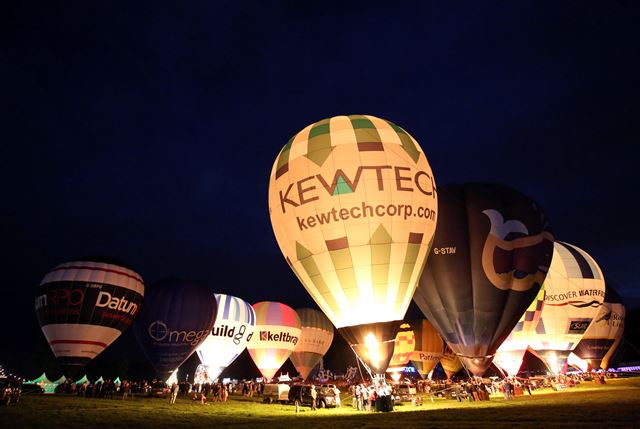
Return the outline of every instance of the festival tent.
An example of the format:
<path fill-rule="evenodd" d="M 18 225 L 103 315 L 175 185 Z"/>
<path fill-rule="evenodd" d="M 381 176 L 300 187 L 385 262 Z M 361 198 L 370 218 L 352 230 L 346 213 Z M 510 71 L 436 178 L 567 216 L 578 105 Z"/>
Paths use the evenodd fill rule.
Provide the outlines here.
<path fill-rule="evenodd" d="M 88 384 L 89 382 L 88 377 L 87 379 L 86 373 L 82 378 L 75 382 L 75 384 L 80 385 L 84 384 Z"/>
<path fill-rule="evenodd" d="M 47 383 L 51 383 L 51 381 L 46 377 L 46 373 L 41 373 L 43 374 L 39 377 L 33 380 L 28 381 L 24 384 L 36 384 Z"/>
<path fill-rule="evenodd" d="M 55 381 L 52 382 L 52 383 L 57 385 L 65 383 L 67 380 L 67 379 L 63 374 L 60 378 Z"/>
<path fill-rule="evenodd" d="M 41 376 L 33 380 L 28 381 L 24 384 L 36 384 L 40 386 L 44 389 L 44 393 L 49 394 L 54 393 L 56 388 L 58 384 L 65 381 L 64 376 L 60 379 L 53 382 L 47 378 L 45 372 Z"/>

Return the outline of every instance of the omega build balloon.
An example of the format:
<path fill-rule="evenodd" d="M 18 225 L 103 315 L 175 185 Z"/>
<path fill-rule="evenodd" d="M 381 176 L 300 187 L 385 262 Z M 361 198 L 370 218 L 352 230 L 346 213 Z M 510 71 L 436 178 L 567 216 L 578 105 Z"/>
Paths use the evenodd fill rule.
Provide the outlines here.
<path fill-rule="evenodd" d="M 597 315 L 604 300 L 605 292 L 605 284 L 602 272 L 594 259 L 584 251 L 575 246 L 557 241 L 554 246 L 554 253 L 549 273 L 545 281 L 545 303 L 534 333 L 532 333 L 530 347 L 545 363 L 554 375 L 562 372 L 570 353 L 579 343 L 592 321 Z"/>
<path fill-rule="evenodd" d="M 338 329 L 364 363 L 376 374 L 384 373 L 392 354 L 395 334 L 406 312 L 429 250 L 437 218 L 437 195 L 434 179 L 427 158 L 416 141 L 403 129 L 388 121 L 368 115 L 335 116 L 311 124 L 291 138 L 278 155 L 271 172 L 269 190 L 269 210 L 276 239 L 287 262 L 320 308 Z"/>
<path fill-rule="evenodd" d="M 197 350 L 198 357 L 207 370 L 208 378 L 212 381 L 216 380 L 225 368 L 231 364 L 245 349 L 254 332 L 256 320 L 255 312 L 250 304 L 237 297 L 223 294 L 215 294 L 218 310 L 215 324 L 210 333 Z"/>
<path fill-rule="evenodd" d="M 249 354 L 260 371 L 265 378 L 271 380 L 275 374 L 289 357 L 300 340 L 301 330 L 300 318 L 294 309 L 282 303 L 265 301 L 253 305 L 256 317 L 256 325 L 254 333 L 247 347 Z"/>
<path fill-rule="evenodd" d="M 535 202 L 518 192 L 505 186 L 484 184 L 468 184 L 444 187 L 439 190 L 440 214 L 432 252 L 413 299 L 427 318 L 437 329 L 468 370 L 477 376 L 482 376 L 491 363 L 496 350 L 512 330 L 524 312 L 536 296 L 545 277 L 552 258 L 553 238 L 543 211 Z"/>
<path fill-rule="evenodd" d="M 301 335 L 299 341 L 290 357 L 291 361 L 303 380 L 306 380 L 312 371 L 326 353 L 331 345 L 334 335 L 334 327 L 328 319 L 323 313 L 313 309 L 305 308 L 296 310 L 301 322 Z"/>
<path fill-rule="evenodd" d="M 38 288 L 35 304 L 36 315 L 43 332 L 65 375 L 70 378 L 75 376 L 87 363 L 98 355 L 129 327 L 138 313 L 144 296 L 144 285 L 141 276 L 127 265 L 109 258 L 99 257 L 88 257 L 67 262 L 57 266 L 44 277 Z"/>
<path fill-rule="evenodd" d="M 144 306 L 134 326 L 134 332 L 141 347 L 162 379 L 166 380 L 196 349 L 208 336 L 216 320 L 217 304 L 214 295 L 206 288 L 196 283 L 180 279 L 166 279 L 150 285 Z"/>

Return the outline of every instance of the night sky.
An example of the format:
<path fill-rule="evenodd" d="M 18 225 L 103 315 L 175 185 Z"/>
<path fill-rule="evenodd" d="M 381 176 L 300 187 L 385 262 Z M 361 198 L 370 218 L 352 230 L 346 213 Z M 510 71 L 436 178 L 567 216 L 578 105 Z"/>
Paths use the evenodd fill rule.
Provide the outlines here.
<path fill-rule="evenodd" d="M 275 299 L 296 307 L 314 305 L 283 259 L 271 230 L 267 202 L 268 177 L 277 153 L 292 135 L 314 121 L 340 114 L 369 114 L 391 120 L 406 129 L 419 141 L 430 162 L 438 185 L 473 181 L 505 183 L 529 195 L 545 208 L 557 238 L 587 250 L 599 262 L 608 283 L 615 285 L 630 308 L 640 307 L 638 197 L 640 90 L 640 8 L 637 2 L 388 2 L 148 2 L 13 2 L 0 12 L 0 152 L 2 305 L 0 309 L 0 361 L 36 377 L 35 358 L 50 353 L 33 311 L 35 289 L 46 272 L 59 263 L 83 255 L 109 255 L 132 264 L 149 284 L 169 275 L 204 281 L 216 292 L 235 294 L 250 302 Z M 130 331 L 115 343 L 111 358 L 133 341 Z"/>

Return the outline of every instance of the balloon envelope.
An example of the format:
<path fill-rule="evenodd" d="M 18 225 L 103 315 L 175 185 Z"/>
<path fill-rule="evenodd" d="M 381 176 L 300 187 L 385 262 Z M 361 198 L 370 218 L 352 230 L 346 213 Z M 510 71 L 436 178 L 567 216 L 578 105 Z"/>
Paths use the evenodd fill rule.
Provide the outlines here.
<path fill-rule="evenodd" d="M 185 361 L 206 338 L 213 326 L 216 318 L 217 306 L 214 295 L 206 288 L 191 281 L 179 279 L 166 279 L 153 284 L 149 288 L 144 306 L 134 327 L 135 332 L 138 342 L 160 377 L 165 380 Z"/>
<path fill-rule="evenodd" d="M 269 204 L 271 220 L 275 236 L 287 262 L 315 301 L 366 364 L 377 373 L 383 373 L 391 356 L 395 334 L 409 304 L 428 252 L 437 216 L 437 203 L 435 183 L 427 158 L 416 141 L 404 130 L 391 122 L 368 115 L 334 116 L 310 125 L 290 139 L 277 157 L 271 173 L 269 189 Z"/>
<path fill-rule="evenodd" d="M 88 257 L 71 261 L 58 265 L 45 276 L 38 287 L 35 303 L 35 311 L 42 330 L 65 375 L 70 378 L 75 377 L 84 366 L 106 348 L 130 326 L 140 309 L 144 294 L 144 285 L 141 276 L 127 265 L 109 258 L 99 257 Z"/>
<path fill-rule="evenodd" d="M 574 350 L 575 355 L 586 361 L 589 367 L 596 370 L 601 368 L 603 360 L 608 353 L 621 338 L 624 328 L 625 308 L 620 297 L 612 287 L 606 284 L 604 302 L 595 318 Z"/>
<path fill-rule="evenodd" d="M 438 332 L 428 320 L 424 319 L 411 323 L 415 336 L 415 346 L 410 358 L 411 362 L 419 373 L 423 378 L 432 371 L 443 356 L 445 344 Z"/>
<path fill-rule="evenodd" d="M 490 365 L 494 354 L 538 293 L 551 261 L 553 244 L 553 238 L 542 209 L 529 198 L 510 188 L 498 185 L 478 184 L 446 186 L 439 190 L 440 214 L 432 251 L 414 296 L 414 301 L 473 375 L 481 376 Z"/>
<path fill-rule="evenodd" d="M 224 369 L 228 366 L 246 349 L 247 345 L 253 334 L 256 321 L 253 306 L 241 299 L 233 296 L 222 294 L 215 294 L 218 311 L 215 323 L 209 334 L 196 351 L 201 362 L 206 366 L 208 377 L 212 381 L 217 379 Z"/>
<path fill-rule="evenodd" d="M 510 376 L 516 376 L 521 366 L 530 341 L 537 325 L 544 305 L 545 289 L 544 291 L 544 283 L 535 299 L 530 305 L 520 319 L 507 338 L 500 346 L 497 351 L 493 362 Z"/>
<path fill-rule="evenodd" d="M 450 379 L 459 371 L 463 368 L 462 362 L 460 360 L 457 355 L 449 346 L 445 344 L 445 349 L 443 355 L 440 360 L 442 366 L 448 379 Z"/>
<path fill-rule="evenodd" d="M 415 348 L 415 334 L 411 323 L 403 323 L 400 327 L 395 337 L 393 354 L 391 358 L 387 372 L 400 371 L 404 370 L 404 366 L 408 364 Z"/>
<path fill-rule="evenodd" d="M 531 336 L 530 346 L 554 374 L 562 372 L 570 352 L 574 350 L 598 312 L 604 300 L 605 290 L 604 276 L 594 259 L 584 251 L 573 245 L 557 241 L 554 246 L 554 252 L 550 270 L 544 285 L 546 293 L 544 307 L 535 330 Z"/>
<path fill-rule="evenodd" d="M 264 377 L 270 380 L 289 357 L 300 340 L 301 330 L 300 319 L 297 313 L 290 307 L 284 304 L 276 302 L 264 301 L 253 305 L 256 317 L 256 325 L 254 333 L 247 346 L 250 356 Z"/>
<path fill-rule="evenodd" d="M 322 312 L 313 309 L 305 308 L 296 310 L 301 322 L 301 335 L 299 341 L 290 357 L 291 360 L 302 379 L 306 380 L 311 372 L 326 353 L 331 345 L 334 335 L 334 328 L 330 321 Z"/>

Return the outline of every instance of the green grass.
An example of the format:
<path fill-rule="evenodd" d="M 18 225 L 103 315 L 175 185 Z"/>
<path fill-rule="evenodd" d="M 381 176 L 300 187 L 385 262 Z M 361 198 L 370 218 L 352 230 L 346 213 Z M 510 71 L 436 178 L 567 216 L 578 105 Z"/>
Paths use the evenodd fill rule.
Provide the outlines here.
<path fill-rule="evenodd" d="M 613 427 L 640 427 L 640 379 L 610 380 L 606 386 L 586 383 L 563 392 L 554 392 L 548 389 L 534 392 L 533 396 L 521 396 L 509 402 L 495 396 L 490 401 L 475 403 L 436 398 L 432 403 L 427 396 L 422 406 L 418 407 L 408 404 L 397 407 L 393 413 L 373 413 L 359 412 L 347 407 L 314 411 L 306 407 L 297 415 L 293 406 L 276 404 L 268 405 L 255 400 L 234 396 L 226 403 L 214 403 L 204 406 L 186 399 L 179 399 L 175 405 L 169 405 L 166 400 L 139 398 L 128 401 L 55 396 L 25 396 L 19 405 L 0 408 L 0 428 L 106 428 L 115 429 L 140 427 L 209 428 L 299 428 L 424 428 L 435 427 L 454 428 L 497 427 L 546 429 L 554 427 L 608 428 Z M 351 404 L 344 394 L 342 400 Z"/>

